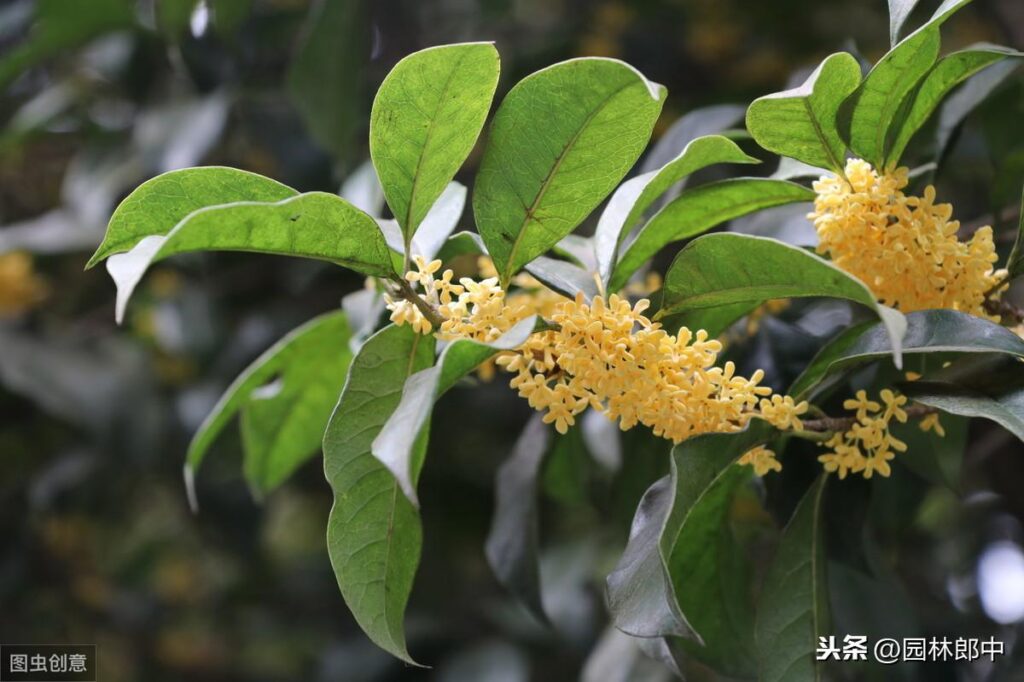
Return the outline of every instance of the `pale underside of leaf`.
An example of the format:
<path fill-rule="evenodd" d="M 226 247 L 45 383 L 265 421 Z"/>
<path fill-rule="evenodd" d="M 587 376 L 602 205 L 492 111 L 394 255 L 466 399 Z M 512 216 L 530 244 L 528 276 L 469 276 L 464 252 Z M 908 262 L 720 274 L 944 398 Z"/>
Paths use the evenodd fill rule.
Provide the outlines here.
<path fill-rule="evenodd" d="M 194 211 L 205 207 L 241 201 L 276 202 L 298 195 L 296 191 L 278 182 L 256 174 L 232 168 L 210 166 L 183 169 L 168 172 L 146 181 L 129 194 L 120 204 L 111 217 L 104 240 L 85 267 L 90 268 L 108 256 L 130 250 L 145 237 L 167 234 L 183 219 Z"/>
<path fill-rule="evenodd" d="M 113 255 L 106 265 L 117 286 L 116 318 L 120 322 L 132 293 L 151 264 L 180 253 L 213 250 L 243 251 L 304 257 L 335 262 L 367 275 L 387 277 L 394 272 L 386 242 L 376 221 L 332 193 L 311 192 L 273 203 L 241 202 L 202 208 L 185 217 L 165 236 L 147 236 L 127 253 Z"/>

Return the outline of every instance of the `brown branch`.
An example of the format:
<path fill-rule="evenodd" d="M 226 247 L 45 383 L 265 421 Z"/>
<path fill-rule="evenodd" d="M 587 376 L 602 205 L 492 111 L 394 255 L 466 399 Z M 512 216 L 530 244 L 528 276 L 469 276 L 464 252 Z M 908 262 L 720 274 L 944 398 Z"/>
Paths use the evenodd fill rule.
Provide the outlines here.
<path fill-rule="evenodd" d="M 396 278 L 394 281 L 398 284 L 398 293 L 406 300 L 414 304 L 431 324 L 434 329 L 439 329 L 445 320 L 433 306 L 414 291 L 409 282 L 402 278 Z"/>
<path fill-rule="evenodd" d="M 1024 321 L 1024 309 L 1004 300 L 987 299 L 984 304 L 984 309 L 990 314 L 999 316 L 1005 319 L 1007 318 L 1013 322 L 1019 323 Z"/>
<path fill-rule="evenodd" d="M 826 417 L 818 419 L 803 421 L 803 430 L 813 432 L 845 432 L 858 422 L 856 416 L 848 417 Z M 905 408 L 908 418 L 918 418 L 936 412 L 936 409 L 925 405 L 916 404 Z"/>

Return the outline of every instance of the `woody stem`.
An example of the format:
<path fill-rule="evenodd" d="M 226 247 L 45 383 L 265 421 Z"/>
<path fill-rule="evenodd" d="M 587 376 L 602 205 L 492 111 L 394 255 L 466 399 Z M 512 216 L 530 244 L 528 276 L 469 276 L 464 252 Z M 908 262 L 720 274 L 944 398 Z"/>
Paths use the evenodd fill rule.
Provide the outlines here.
<path fill-rule="evenodd" d="M 803 432 L 821 433 L 844 432 L 850 429 L 858 421 L 854 415 L 849 417 L 825 417 L 817 419 L 803 421 Z M 905 409 L 908 418 L 918 418 L 936 412 L 936 409 L 925 405 L 916 404 L 910 406 Z M 793 435 L 800 435 L 797 431 Z"/>
<path fill-rule="evenodd" d="M 406 300 L 414 304 L 431 324 L 436 329 L 440 328 L 444 321 L 442 317 L 438 312 L 431 304 L 416 293 L 408 281 L 403 278 L 399 279 L 397 277 L 394 281 L 398 284 L 398 293 Z"/>

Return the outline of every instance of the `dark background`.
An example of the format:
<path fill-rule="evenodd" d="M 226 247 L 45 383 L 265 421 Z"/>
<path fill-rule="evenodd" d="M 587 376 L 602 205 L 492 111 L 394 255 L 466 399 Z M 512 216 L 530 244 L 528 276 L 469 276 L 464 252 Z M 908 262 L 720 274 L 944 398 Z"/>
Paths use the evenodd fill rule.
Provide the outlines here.
<path fill-rule="evenodd" d="M 709 104 L 740 103 L 785 87 L 790 78 L 839 48 L 856 50 L 874 60 L 888 47 L 887 9 L 883 0 L 649 0 L 629 3 L 558 0 L 462 0 L 311 3 L 301 0 L 212 0 L 208 3 L 113 0 L 10 0 L 0 5 L 0 642 L 98 644 L 101 680 L 573 680 L 605 624 L 601 581 L 616 561 L 641 492 L 666 464 L 647 447 L 613 483 L 575 442 L 546 474 L 543 532 L 546 603 L 558 628 L 550 632 L 534 622 L 495 584 L 481 550 L 491 515 L 493 474 L 531 410 L 500 382 L 446 396 L 435 413 L 431 450 L 420 488 L 425 524 L 424 558 L 407 618 L 411 652 L 434 669 L 409 669 L 369 644 L 346 612 L 326 555 L 324 531 L 331 500 L 319 456 L 261 504 L 253 502 L 242 480 L 238 439 L 222 438 L 199 478 L 200 514 L 188 510 L 181 474 L 187 440 L 228 382 L 276 338 L 362 285 L 360 278 L 314 263 L 236 253 L 174 259 L 146 277 L 120 330 L 113 323 L 114 288 L 102 268 L 82 271 L 116 203 L 142 180 L 186 165 L 223 164 L 263 173 L 302 190 L 334 190 L 366 157 L 367 119 L 373 92 L 396 60 L 417 49 L 446 42 L 495 40 L 503 61 L 499 97 L 529 72 L 573 56 L 602 55 L 624 59 L 670 90 L 656 136 L 683 113 Z M 903 581 L 896 599 L 875 591 L 873 601 L 895 633 L 909 617 L 927 632 L 957 632 L 1015 641 L 1024 634 L 1012 609 L 1024 591 L 1022 540 L 1024 461 L 1021 444 L 998 429 L 973 425 L 960 494 L 922 484 L 906 471 L 886 483 L 877 552 Z M 968 118 L 939 174 L 940 195 L 966 220 L 1011 221 L 1024 170 L 1024 145 L 1006 121 L 1022 120 L 1021 88 L 1012 82 Z M 976 0 L 944 29 L 944 50 L 983 40 L 1024 47 L 1024 5 L 1018 0 Z M 756 363 L 786 377 L 785 351 L 821 343 L 783 318 L 769 325 Z M 1012 661 L 1000 669 L 939 667 L 900 673 L 901 679 L 1023 679 Z M 995 549 L 1000 563 L 1002 613 L 979 597 L 986 574 L 977 563 Z M 468 184 L 479 155 L 477 148 L 459 178 Z"/>

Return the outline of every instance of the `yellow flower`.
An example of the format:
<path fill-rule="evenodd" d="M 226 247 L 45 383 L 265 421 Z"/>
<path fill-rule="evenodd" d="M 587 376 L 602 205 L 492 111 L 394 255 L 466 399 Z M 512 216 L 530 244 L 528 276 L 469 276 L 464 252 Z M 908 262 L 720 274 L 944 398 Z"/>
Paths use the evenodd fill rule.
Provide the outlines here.
<path fill-rule="evenodd" d="M 46 283 L 34 272 L 31 256 L 23 252 L 11 252 L 0 255 L 0 315 L 14 315 L 26 311 L 44 299 L 47 293 Z"/>
<path fill-rule="evenodd" d="M 799 430 L 804 427 L 798 416 L 807 412 L 809 406 L 807 402 L 803 401 L 798 404 L 789 396 L 774 395 L 769 399 L 761 399 L 759 404 L 761 417 L 777 428 L 783 430 L 791 429 Z"/>
<path fill-rule="evenodd" d="M 902 423 L 909 417 L 903 407 L 907 402 L 907 397 L 896 393 L 889 389 L 884 389 L 880 392 L 881 404 L 868 398 L 866 391 L 858 390 L 854 399 L 848 399 L 843 402 L 844 409 L 856 411 L 855 421 L 846 431 L 837 433 L 821 445 L 831 451 L 818 457 L 827 472 L 836 472 L 841 480 L 849 473 L 860 473 L 866 478 L 871 478 L 875 473 L 886 478 L 892 473 L 889 464 L 897 452 L 905 452 L 908 446 L 890 432 L 890 422 L 894 419 Z"/>
<path fill-rule="evenodd" d="M 984 309 L 987 294 L 998 299 L 998 285 L 1006 272 L 994 269 L 997 257 L 990 226 L 979 229 L 966 242 L 958 239 L 959 222 L 951 220 L 952 208 L 949 204 L 935 204 L 934 186 L 925 187 L 923 196 L 904 195 L 903 190 L 908 183 L 906 167 L 879 174 L 863 159 L 850 159 L 845 166 L 845 178 L 825 176 L 813 184 L 816 192 L 815 211 L 810 214 L 819 236 L 818 253 L 828 254 L 836 265 L 862 280 L 882 302 L 906 312 L 935 308 L 950 308 L 994 320 Z"/>
<path fill-rule="evenodd" d="M 945 431 L 940 421 L 938 413 L 931 413 L 922 418 L 918 424 L 920 429 L 925 432 L 934 431 L 938 436 L 943 437 L 945 436 Z"/>
<path fill-rule="evenodd" d="M 682 328 L 673 336 L 643 314 L 650 304 L 646 298 L 633 303 L 620 295 L 596 296 L 588 303 L 581 293 L 570 301 L 548 290 L 529 275 L 519 274 L 512 282 L 520 289 L 507 295 L 492 275 L 477 281 L 466 277 L 453 284 L 450 269 L 439 274 L 441 265 L 415 257 L 415 271 L 406 274 L 406 280 L 420 287 L 423 299 L 436 310 L 443 323 L 436 331 L 411 302 L 385 297 L 395 324 L 411 324 L 419 333 L 434 333 L 441 339 L 469 338 L 492 342 L 519 321 L 536 313 L 551 321 L 557 328 L 532 335 L 519 349 L 498 355 L 494 364 L 513 374 L 510 384 L 534 408 L 545 412 L 544 420 L 564 434 L 588 406 L 603 413 L 625 430 L 642 423 L 657 435 L 678 442 L 701 433 L 738 431 L 757 415 L 781 429 L 802 427 L 799 416 L 808 410 L 807 402 L 795 403 L 791 397 L 772 395 L 771 389 L 759 385 L 765 375 L 760 369 L 748 378 L 737 376 L 732 362 L 716 367 L 721 345 L 704 331 Z M 480 260 L 480 271 L 487 276 L 493 268 L 489 261 Z"/>
<path fill-rule="evenodd" d="M 766 448 L 762 444 L 753 448 L 742 455 L 738 461 L 739 464 L 752 466 L 756 475 L 762 477 L 771 471 L 782 471 L 782 464 L 777 460 L 774 452 Z"/>
<path fill-rule="evenodd" d="M 858 390 L 855 395 L 855 399 L 848 399 L 844 401 L 843 408 L 847 410 L 856 410 L 857 417 L 859 420 L 864 418 L 867 413 L 876 411 L 880 409 L 879 403 L 868 400 L 866 391 L 862 390 Z"/>

